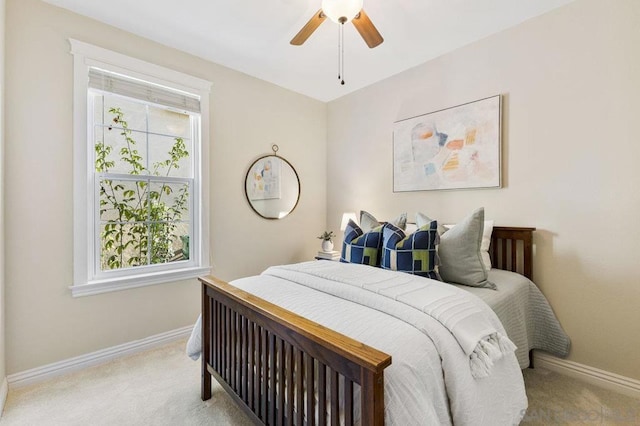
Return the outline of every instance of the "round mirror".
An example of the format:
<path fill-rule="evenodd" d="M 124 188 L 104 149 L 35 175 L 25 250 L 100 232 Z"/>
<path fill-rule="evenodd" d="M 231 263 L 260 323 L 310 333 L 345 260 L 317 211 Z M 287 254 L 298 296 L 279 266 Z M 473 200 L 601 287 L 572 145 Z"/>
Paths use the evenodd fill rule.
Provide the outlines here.
<path fill-rule="evenodd" d="M 300 182 L 297 174 L 291 163 L 276 154 L 264 156 L 253 162 L 247 173 L 245 181 L 245 194 L 250 205 L 257 214 L 267 219 L 282 219 L 292 212 L 297 205 L 300 194 Z"/>

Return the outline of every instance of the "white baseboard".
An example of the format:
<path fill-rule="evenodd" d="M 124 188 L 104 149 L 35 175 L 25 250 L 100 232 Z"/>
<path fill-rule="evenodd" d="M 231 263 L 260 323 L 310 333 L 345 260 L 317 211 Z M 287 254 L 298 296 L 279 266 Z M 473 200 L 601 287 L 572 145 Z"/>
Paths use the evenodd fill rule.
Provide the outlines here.
<path fill-rule="evenodd" d="M 2 384 L 0 387 L 0 417 L 1 419 L 3 413 L 8 394 L 8 381 L 6 377 L 2 380 Z"/>
<path fill-rule="evenodd" d="M 542 353 L 534 352 L 534 368 L 540 367 L 566 375 L 592 384 L 601 387 L 632 397 L 640 399 L 640 380 L 634 379 L 571 361 L 566 360 Z"/>
<path fill-rule="evenodd" d="M 111 347 L 87 354 L 43 366 L 9 375 L 5 381 L 12 388 L 40 382 L 61 375 L 104 363 L 120 357 L 136 353 L 162 345 L 189 336 L 193 326 L 187 326 L 182 328 L 159 334 L 142 339 Z"/>

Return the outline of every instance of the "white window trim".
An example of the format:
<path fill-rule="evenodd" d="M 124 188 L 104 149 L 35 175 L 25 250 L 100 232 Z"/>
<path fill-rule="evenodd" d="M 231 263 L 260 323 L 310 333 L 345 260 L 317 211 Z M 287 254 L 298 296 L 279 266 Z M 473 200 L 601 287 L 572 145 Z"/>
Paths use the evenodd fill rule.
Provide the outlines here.
<path fill-rule="evenodd" d="M 211 83 L 201 79 L 76 40 L 69 39 L 74 60 L 74 114 L 73 118 L 74 168 L 74 274 L 73 283 L 70 287 L 73 297 L 90 295 L 194 278 L 210 273 L 209 234 L 209 174 L 208 170 L 209 158 L 209 95 Z M 200 201 L 199 208 L 193 213 L 200 228 L 194 227 L 193 232 L 196 241 L 190 242 L 196 249 L 193 263 L 181 268 L 156 268 L 152 271 L 146 272 L 142 269 L 125 276 L 118 275 L 108 279 L 92 279 L 92 265 L 89 251 L 94 243 L 93 227 L 94 207 L 89 193 L 94 188 L 89 188 L 93 173 L 87 166 L 93 151 L 89 151 L 87 117 L 88 69 L 90 65 L 199 95 L 201 107 L 200 119 L 201 125 L 199 163 L 194 165 L 194 193 Z"/>

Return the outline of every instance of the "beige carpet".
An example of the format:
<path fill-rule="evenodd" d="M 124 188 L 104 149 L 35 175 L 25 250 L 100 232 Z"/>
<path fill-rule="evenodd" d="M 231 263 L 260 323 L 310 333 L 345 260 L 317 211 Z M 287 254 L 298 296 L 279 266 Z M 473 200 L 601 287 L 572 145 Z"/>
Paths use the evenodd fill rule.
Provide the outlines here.
<path fill-rule="evenodd" d="M 252 424 L 220 386 L 215 384 L 212 399 L 203 403 L 200 398 L 200 363 L 190 360 L 185 353 L 186 339 L 171 344 L 37 384 L 10 390 L 0 425 L 83 425 L 222 425 L 248 425 Z"/>
<path fill-rule="evenodd" d="M 187 358 L 184 352 L 185 341 L 183 340 L 162 347 L 37 384 L 10 390 L 0 425 L 207 425 L 247 425 L 252 424 L 214 380 L 213 398 L 205 403 L 200 400 L 200 364 Z M 571 424 L 640 424 L 640 401 L 611 392 L 541 369 L 524 371 L 530 406 L 524 425 Z"/>
<path fill-rule="evenodd" d="M 616 393 L 557 373 L 542 369 L 523 369 L 529 403 L 529 407 L 522 423 L 524 425 L 547 425 L 551 424 L 576 425 L 640 425 L 640 400 Z"/>

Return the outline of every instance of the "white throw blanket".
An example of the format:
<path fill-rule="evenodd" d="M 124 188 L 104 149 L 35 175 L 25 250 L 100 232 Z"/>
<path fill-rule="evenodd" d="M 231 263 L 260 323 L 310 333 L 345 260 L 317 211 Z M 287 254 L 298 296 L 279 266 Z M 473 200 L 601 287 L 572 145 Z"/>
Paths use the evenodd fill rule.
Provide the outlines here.
<path fill-rule="evenodd" d="M 308 262 L 299 264 L 269 267 L 263 274 L 285 279 L 386 313 L 411 324 L 428 336 L 429 334 L 422 321 L 411 311 L 393 302 L 399 302 L 430 316 L 444 326 L 454 337 L 468 358 L 472 377 L 477 379 L 489 376 L 494 363 L 501 359 L 505 353 L 513 353 L 516 348 L 514 344 L 494 327 L 486 316 L 486 310 L 482 309 L 482 302 L 472 295 L 451 285 L 434 280 L 407 274 L 402 274 L 377 268 L 355 265 L 348 265 L 336 262 Z M 369 291 L 363 293 L 360 288 Z"/>

